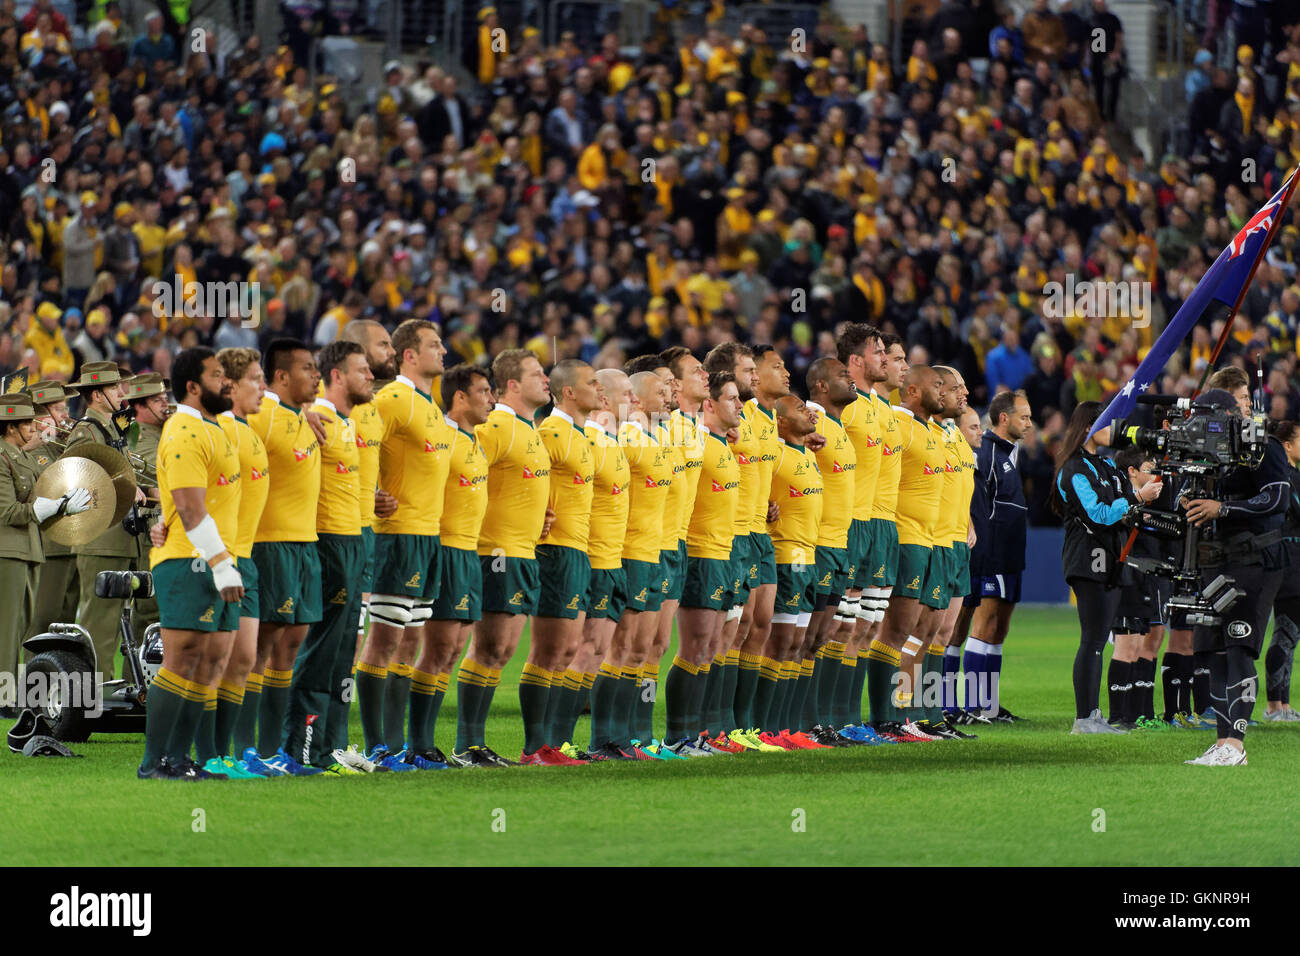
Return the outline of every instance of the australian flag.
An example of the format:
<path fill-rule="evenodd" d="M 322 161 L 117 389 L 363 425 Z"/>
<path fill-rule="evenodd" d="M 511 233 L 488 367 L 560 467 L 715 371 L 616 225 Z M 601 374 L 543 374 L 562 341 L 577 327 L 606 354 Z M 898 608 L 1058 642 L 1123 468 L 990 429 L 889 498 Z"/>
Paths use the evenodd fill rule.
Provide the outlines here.
<path fill-rule="evenodd" d="M 1185 340 L 1196 325 L 1213 323 L 1218 318 L 1228 319 L 1235 311 L 1253 276 L 1255 268 L 1278 230 L 1295 185 L 1297 171 L 1293 171 L 1272 198 L 1246 222 L 1205 273 L 1191 294 L 1169 322 L 1133 375 L 1104 410 L 1090 431 L 1089 436 L 1118 419 L 1128 418 L 1132 413 L 1137 399 L 1161 373 L 1173 353 Z"/>

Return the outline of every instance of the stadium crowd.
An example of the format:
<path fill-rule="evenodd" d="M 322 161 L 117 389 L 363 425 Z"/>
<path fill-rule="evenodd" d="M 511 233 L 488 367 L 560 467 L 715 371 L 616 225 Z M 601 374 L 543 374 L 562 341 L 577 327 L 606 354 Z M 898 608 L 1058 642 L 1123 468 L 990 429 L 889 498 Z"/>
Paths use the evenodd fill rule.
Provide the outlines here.
<path fill-rule="evenodd" d="M 468 85 L 457 66 L 388 62 L 373 108 L 350 107 L 334 78 L 314 75 L 298 41 L 265 52 L 254 37 L 218 66 L 172 15 L 152 14 L 136 36 L 112 1 L 88 27 L 89 47 L 73 49 L 68 23 L 44 0 L 17 19 L 12 0 L 0 3 L 0 203 L 0 369 L 27 368 L 30 381 L 75 382 L 97 361 L 169 377 L 176 354 L 195 345 L 273 353 L 272 342 L 292 338 L 323 348 L 347 336 L 348 324 L 369 319 L 392 333 L 407 319 L 432 321 L 454 362 L 490 370 L 495 358 L 523 348 L 545 368 L 576 358 L 600 372 L 680 345 L 697 360 L 734 341 L 775 350 L 799 392 L 817 360 L 836 357 L 851 323 L 870 323 L 901 346 L 907 367 L 952 367 L 981 409 L 1000 393 L 1023 390 L 1032 414 L 1019 457 L 1031 521 L 1048 523 L 1053 451 L 1075 406 L 1113 396 L 1207 266 L 1300 158 L 1300 12 L 1273 10 L 1239 50 L 1198 56 L 1187 78 L 1186 141 L 1177 155 L 1145 156 L 1118 122 L 1126 78 L 1123 25 L 1105 4 L 1036 1 L 1023 16 L 992 3 L 947 2 L 911 26 L 905 61 L 894 63 L 885 42 L 824 15 L 807 38 L 769 37 L 750 23 L 728 36 L 716 4 L 699 32 L 665 16 L 632 56 L 609 34 L 585 50 L 570 33 L 548 49 L 533 26 L 504 31 L 494 7 L 482 7 Z M 1285 226 L 1234 322 L 1225 364 L 1266 362 L 1269 415 L 1286 420 L 1300 412 L 1298 230 Z M 1082 282 L 1143 284 L 1152 295 L 1100 316 L 1070 300 L 1055 310 L 1046 290 Z M 1196 387 L 1221 328 L 1201 327 L 1168 366 L 1160 390 L 1187 394 Z M 231 281 L 258 289 L 250 311 L 204 292 Z"/>

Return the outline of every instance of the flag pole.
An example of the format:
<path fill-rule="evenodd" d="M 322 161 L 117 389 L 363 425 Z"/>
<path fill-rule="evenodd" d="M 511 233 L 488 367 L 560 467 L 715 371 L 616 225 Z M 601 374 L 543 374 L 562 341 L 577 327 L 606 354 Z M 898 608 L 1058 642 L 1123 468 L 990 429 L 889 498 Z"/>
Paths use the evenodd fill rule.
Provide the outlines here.
<path fill-rule="evenodd" d="M 1257 258 L 1253 264 L 1246 282 L 1242 287 L 1228 316 L 1221 334 L 1192 397 L 1198 396 L 1201 392 L 1231 334 L 1236 315 L 1252 283 L 1259 264 L 1264 258 L 1278 230 L 1300 177 L 1300 166 L 1297 166 L 1290 176 L 1290 183 Z"/>

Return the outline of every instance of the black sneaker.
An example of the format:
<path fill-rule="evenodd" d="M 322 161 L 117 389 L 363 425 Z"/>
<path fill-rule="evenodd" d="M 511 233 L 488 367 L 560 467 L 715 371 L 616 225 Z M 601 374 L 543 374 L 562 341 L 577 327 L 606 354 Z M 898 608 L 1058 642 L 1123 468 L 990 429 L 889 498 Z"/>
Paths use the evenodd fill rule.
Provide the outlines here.
<path fill-rule="evenodd" d="M 918 722 L 919 728 L 929 735 L 948 740 L 958 740 L 963 738 L 956 731 L 948 727 L 947 722 L 941 722 L 937 723 L 926 720 Z"/>
<path fill-rule="evenodd" d="M 165 762 L 160 762 L 151 769 L 146 770 L 142 767 L 137 768 L 137 777 L 142 780 L 149 779 L 178 779 L 177 773 L 169 766 Z"/>
<path fill-rule="evenodd" d="M 160 764 L 173 774 L 176 779 L 189 780 L 226 780 L 229 778 L 224 774 L 210 773 L 192 760 L 187 757 L 176 760 L 171 760 L 165 757 L 160 760 Z"/>
<path fill-rule="evenodd" d="M 466 751 L 458 753 L 453 751 L 448 757 L 448 767 L 471 768 L 490 765 L 481 753 L 481 748 L 470 746 Z"/>
<path fill-rule="evenodd" d="M 501 756 L 486 746 L 480 748 L 487 761 L 489 766 L 500 767 L 505 767 L 518 766 L 517 762 L 508 759 Z"/>
<path fill-rule="evenodd" d="M 981 724 L 991 724 L 993 720 L 973 711 L 963 710 L 959 710 L 951 719 L 951 723 L 958 726 L 971 726 Z"/>
<path fill-rule="evenodd" d="M 865 741 L 856 741 L 841 735 L 832 728 L 820 724 L 815 726 L 807 733 L 817 743 L 833 747 L 847 747 L 859 745 L 867 745 Z"/>
<path fill-rule="evenodd" d="M 1019 722 L 1030 722 L 1027 718 L 1021 717 L 1012 713 L 1004 707 L 1000 707 L 998 714 L 992 719 L 998 722 L 1012 723 Z"/>
<path fill-rule="evenodd" d="M 430 761 L 446 764 L 450 769 L 461 766 L 454 762 L 438 748 L 435 746 L 426 751 L 421 752 L 421 756 Z"/>
<path fill-rule="evenodd" d="M 635 760 L 635 757 L 630 757 L 619 748 L 611 742 L 606 743 L 590 751 L 589 754 L 593 761 L 618 760 Z"/>
<path fill-rule="evenodd" d="M 904 731 L 901 723 L 896 721 L 880 721 L 873 724 L 873 728 L 880 736 L 894 740 L 896 743 L 915 742 L 911 740 L 904 740 L 904 736 L 911 736 Z"/>
<path fill-rule="evenodd" d="M 978 739 L 978 735 L 966 733 L 958 729 L 950 718 L 946 717 L 941 725 L 954 735 L 954 739 L 969 740 Z"/>

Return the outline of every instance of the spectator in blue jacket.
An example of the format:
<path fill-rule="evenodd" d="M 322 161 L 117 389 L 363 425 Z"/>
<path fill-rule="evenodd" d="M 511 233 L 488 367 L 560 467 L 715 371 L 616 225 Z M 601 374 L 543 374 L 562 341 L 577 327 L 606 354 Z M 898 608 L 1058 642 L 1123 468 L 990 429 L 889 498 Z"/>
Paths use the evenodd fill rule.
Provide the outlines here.
<path fill-rule="evenodd" d="M 1020 346 L 1019 330 L 1008 325 L 1003 331 L 1002 344 L 990 350 L 986 358 L 986 378 L 990 397 L 1001 391 L 1014 391 L 1020 388 L 1034 370 L 1033 361 L 1028 352 Z"/>
<path fill-rule="evenodd" d="M 177 49 L 173 38 L 163 32 L 163 19 L 161 13 L 154 11 L 145 18 L 146 34 L 135 40 L 130 49 L 130 60 L 139 59 L 145 61 L 151 70 L 155 63 L 162 61 L 178 63 Z"/>

